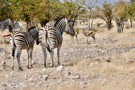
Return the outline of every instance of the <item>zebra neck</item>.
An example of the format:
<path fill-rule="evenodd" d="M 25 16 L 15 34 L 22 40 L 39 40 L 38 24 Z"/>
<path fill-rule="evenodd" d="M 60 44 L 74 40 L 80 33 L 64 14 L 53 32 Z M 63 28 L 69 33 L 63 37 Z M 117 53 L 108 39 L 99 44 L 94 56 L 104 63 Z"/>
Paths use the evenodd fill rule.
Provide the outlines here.
<path fill-rule="evenodd" d="M 61 34 L 62 35 L 66 27 L 66 25 L 64 21 L 60 21 L 56 26 L 56 28 L 55 26 L 56 30 L 60 32 Z"/>
<path fill-rule="evenodd" d="M 33 34 L 29 32 L 33 39 L 35 39 L 34 35 Z"/>

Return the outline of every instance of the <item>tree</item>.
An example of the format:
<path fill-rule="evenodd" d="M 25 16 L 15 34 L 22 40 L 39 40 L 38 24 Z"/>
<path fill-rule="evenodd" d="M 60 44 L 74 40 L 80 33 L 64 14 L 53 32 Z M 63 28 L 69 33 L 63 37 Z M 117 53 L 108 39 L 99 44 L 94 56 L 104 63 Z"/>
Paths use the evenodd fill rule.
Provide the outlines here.
<path fill-rule="evenodd" d="M 88 18 L 88 30 L 92 29 L 93 27 L 92 28 L 93 22 L 93 13 L 94 13 L 93 9 L 95 8 L 96 4 L 98 1 L 99 0 L 96 0 L 94 4 L 93 4 L 89 1 L 88 5 L 87 3 L 86 5 L 89 13 Z M 91 18 L 91 22 L 90 20 Z"/>
<path fill-rule="evenodd" d="M 82 1 L 85 1 L 83 0 L 74 0 L 76 1 L 68 0 L 63 1 L 65 2 L 61 2 L 58 0 L 0 0 L 1 5 L 0 6 L 0 21 L 2 21 L 8 18 L 10 18 L 14 20 L 18 20 L 20 19 L 26 22 L 27 24 L 27 29 L 31 27 L 32 25 L 33 27 L 33 23 L 35 23 L 34 25 L 38 23 L 39 22 L 45 22 L 50 20 L 54 20 L 58 17 L 64 15 L 65 15 L 69 16 L 74 19 L 73 20 L 75 23 L 76 18 L 82 13 L 83 13 L 84 10 L 81 4 Z"/>
<path fill-rule="evenodd" d="M 112 21 L 113 17 L 112 10 L 112 4 L 111 3 L 107 3 L 106 0 L 102 6 L 102 8 L 97 8 L 96 13 L 97 16 L 105 21 L 108 29 L 109 31 L 112 27 Z"/>
<path fill-rule="evenodd" d="M 128 2 L 127 7 L 126 6 L 127 14 L 129 15 L 127 15 L 130 21 L 130 25 L 132 28 L 133 24 L 133 21 L 135 18 L 134 19 L 135 15 L 135 0 L 133 3 L 133 0 L 130 1 L 132 2 Z"/>
<path fill-rule="evenodd" d="M 80 0 L 82 1 L 78 0 L 74 1 L 70 0 L 66 0 L 66 2 L 65 0 L 63 4 L 64 6 L 63 5 L 64 9 L 63 10 L 65 11 L 63 11 L 65 15 L 67 15 L 73 19 L 73 26 L 75 22 L 78 17 L 86 11 L 84 7 L 83 8 L 84 0 Z"/>
<path fill-rule="evenodd" d="M 124 22 L 127 21 L 127 12 L 126 8 L 127 6 L 127 2 L 121 0 L 117 2 L 116 2 L 113 7 L 114 7 L 113 10 L 113 15 L 114 17 L 113 18 L 116 23 L 117 27 L 117 29 L 118 33 L 119 33 L 123 32 L 124 26 Z"/>
<path fill-rule="evenodd" d="M 0 8 L 0 21 L 3 21 L 9 18 L 12 19 L 13 17 L 12 18 L 13 11 L 10 7 L 11 5 L 10 1 L 6 0 L 0 0 L 0 5 L 1 3 Z M 9 14 L 9 12 L 10 12 L 10 13 Z"/>

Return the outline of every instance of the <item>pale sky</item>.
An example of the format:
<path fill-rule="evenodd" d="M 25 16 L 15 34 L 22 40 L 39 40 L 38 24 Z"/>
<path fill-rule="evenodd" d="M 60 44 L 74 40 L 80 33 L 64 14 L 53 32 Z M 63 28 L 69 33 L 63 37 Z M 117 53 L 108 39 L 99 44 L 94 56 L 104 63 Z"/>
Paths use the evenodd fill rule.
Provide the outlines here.
<path fill-rule="evenodd" d="M 97 4 L 95 5 L 97 6 L 101 6 L 104 2 L 104 0 L 98 0 Z M 86 3 L 89 3 L 89 1 L 93 4 L 95 4 L 96 0 L 86 0 Z M 113 3 L 118 1 L 120 0 L 105 0 L 109 3 Z M 126 1 L 130 1 L 128 0 L 123 0 Z M 62 1 L 64 0 L 59 0 Z M 76 0 L 72 0 L 74 1 Z"/>
<path fill-rule="evenodd" d="M 104 0 L 97 0 L 97 2 L 96 6 L 101 6 L 104 2 Z M 113 3 L 118 1 L 120 0 L 105 0 L 109 3 Z M 95 4 L 96 0 L 86 0 L 86 3 L 90 2 L 89 1 L 93 4 Z M 128 0 L 123 0 L 126 1 L 130 1 Z"/>

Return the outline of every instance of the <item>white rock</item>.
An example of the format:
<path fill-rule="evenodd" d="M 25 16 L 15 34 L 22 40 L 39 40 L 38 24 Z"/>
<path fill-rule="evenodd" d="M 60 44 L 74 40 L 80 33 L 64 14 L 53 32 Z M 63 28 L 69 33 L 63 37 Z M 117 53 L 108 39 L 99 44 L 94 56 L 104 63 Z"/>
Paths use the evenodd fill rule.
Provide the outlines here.
<path fill-rule="evenodd" d="M 6 74 L 5 77 L 8 78 L 8 74 Z"/>
<path fill-rule="evenodd" d="M 37 81 L 36 77 L 35 80 L 32 76 L 29 80 L 29 82 Z"/>
<path fill-rule="evenodd" d="M 90 66 L 90 68 L 94 66 L 94 63 L 91 63 Z"/>
<path fill-rule="evenodd" d="M 43 75 L 44 80 L 47 80 L 48 79 L 48 75 Z"/>
<path fill-rule="evenodd" d="M 70 74 L 72 73 L 68 71 L 66 74 L 66 76 L 72 75 Z"/>
<path fill-rule="evenodd" d="M 75 77 L 76 79 L 80 79 L 81 76 L 80 75 L 76 75 Z"/>
<path fill-rule="evenodd" d="M 63 79 L 61 78 L 62 79 L 58 80 L 58 83 L 62 83 Z"/>
<path fill-rule="evenodd" d="M 16 73 L 12 72 L 11 71 L 10 76 L 15 76 L 15 74 Z"/>
<path fill-rule="evenodd" d="M 57 71 L 62 71 L 64 67 L 63 66 L 59 66 L 58 68 L 57 66 Z"/>
<path fill-rule="evenodd" d="M 46 68 L 45 68 L 41 71 L 45 72 L 46 70 Z"/>
<path fill-rule="evenodd" d="M 27 74 L 25 73 L 24 72 L 24 77 L 27 78 Z"/>
<path fill-rule="evenodd" d="M 36 84 L 32 82 L 28 84 L 31 86 L 34 86 Z"/>

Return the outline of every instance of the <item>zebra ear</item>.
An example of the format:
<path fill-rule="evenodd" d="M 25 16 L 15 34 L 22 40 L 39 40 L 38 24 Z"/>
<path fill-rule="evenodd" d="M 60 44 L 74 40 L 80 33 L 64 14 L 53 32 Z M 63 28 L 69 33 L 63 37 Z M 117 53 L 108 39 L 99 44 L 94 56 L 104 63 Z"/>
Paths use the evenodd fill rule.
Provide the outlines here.
<path fill-rule="evenodd" d="M 35 26 L 38 32 L 39 28 L 38 25 L 35 25 Z"/>
<path fill-rule="evenodd" d="M 65 20 L 66 24 L 68 22 L 66 17 Z"/>

